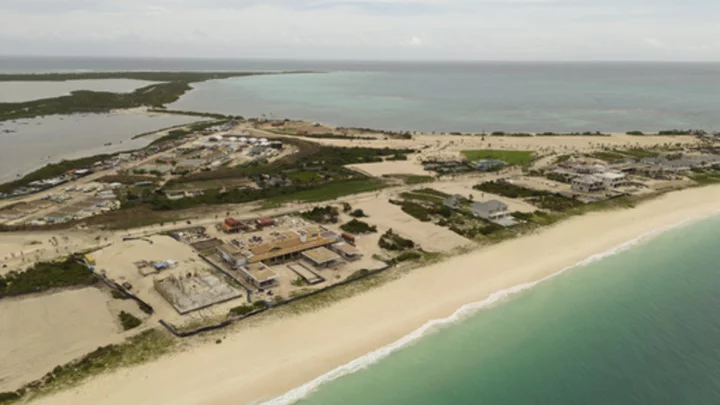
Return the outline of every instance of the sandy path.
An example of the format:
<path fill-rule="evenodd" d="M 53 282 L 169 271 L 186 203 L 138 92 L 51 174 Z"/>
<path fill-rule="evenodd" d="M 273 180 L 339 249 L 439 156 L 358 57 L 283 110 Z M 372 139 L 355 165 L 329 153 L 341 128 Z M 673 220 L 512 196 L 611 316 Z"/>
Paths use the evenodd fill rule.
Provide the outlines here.
<path fill-rule="evenodd" d="M 371 163 L 348 165 L 347 167 L 363 172 L 371 176 L 380 177 L 387 175 L 403 174 L 412 175 L 431 176 L 435 173 L 425 171 L 421 163 L 416 160 L 408 160 L 406 161 L 388 161 L 376 163 Z"/>
<path fill-rule="evenodd" d="M 119 404 L 152 405 L 163 403 L 179 405 L 193 404 L 232 405 L 252 403 L 278 395 L 374 349 L 394 341 L 424 324 L 430 319 L 447 317 L 464 304 L 481 300 L 496 291 L 540 279 L 593 255 L 605 251 L 660 227 L 675 225 L 688 219 L 717 212 L 720 208 L 720 186 L 673 193 L 634 209 L 591 214 L 569 220 L 535 235 L 527 236 L 418 270 L 399 280 L 313 313 L 269 322 L 253 328 L 243 328 L 229 335 L 222 345 L 209 344 L 156 362 L 98 377 L 81 387 L 36 401 L 44 405 L 72 404 L 77 405 Z M 115 391 L 109 387 L 125 387 Z"/>

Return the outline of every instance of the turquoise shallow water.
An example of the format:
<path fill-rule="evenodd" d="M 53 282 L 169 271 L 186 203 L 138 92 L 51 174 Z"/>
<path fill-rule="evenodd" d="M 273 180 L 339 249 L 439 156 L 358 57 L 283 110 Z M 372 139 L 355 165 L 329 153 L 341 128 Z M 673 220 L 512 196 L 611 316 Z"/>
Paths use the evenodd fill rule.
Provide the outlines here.
<path fill-rule="evenodd" d="M 626 404 L 681 405 L 720 404 L 720 249 L 716 248 L 720 233 L 720 217 L 671 231 L 628 250 L 567 272 L 493 307 L 480 311 L 465 321 L 432 333 L 416 343 L 363 370 L 328 383 L 298 403 L 304 405 L 416 404 L 421 405 L 460 404 Z"/>
<path fill-rule="evenodd" d="M 339 125 L 403 130 L 480 132 L 485 131 L 604 131 L 623 132 L 633 130 L 653 131 L 676 128 L 720 129 L 720 121 L 714 107 L 720 102 L 720 64 L 546 63 L 376 64 L 346 65 L 344 71 L 333 70 L 326 74 L 247 77 L 201 83 L 170 107 L 175 109 L 219 112 L 246 116 L 303 119 Z"/>

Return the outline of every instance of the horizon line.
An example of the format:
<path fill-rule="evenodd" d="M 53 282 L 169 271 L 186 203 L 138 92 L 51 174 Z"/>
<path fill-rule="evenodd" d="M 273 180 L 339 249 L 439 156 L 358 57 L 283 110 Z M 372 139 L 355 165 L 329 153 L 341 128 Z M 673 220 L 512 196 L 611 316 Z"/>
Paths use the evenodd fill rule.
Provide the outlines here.
<path fill-rule="evenodd" d="M 241 57 L 197 56 L 150 56 L 128 55 L 74 55 L 6 54 L 0 53 L 0 61 L 4 58 L 11 59 L 98 59 L 113 60 L 132 59 L 155 60 L 187 60 L 230 61 L 287 62 L 334 62 L 373 63 L 490 63 L 612 63 L 692 63 L 719 64 L 720 60 L 629 60 L 611 59 L 583 60 L 563 59 L 549 60 L 527 59 L 388 59 L 374 58 L 362 59 L 340 58 L 284 58 L 262 57 Z"/>

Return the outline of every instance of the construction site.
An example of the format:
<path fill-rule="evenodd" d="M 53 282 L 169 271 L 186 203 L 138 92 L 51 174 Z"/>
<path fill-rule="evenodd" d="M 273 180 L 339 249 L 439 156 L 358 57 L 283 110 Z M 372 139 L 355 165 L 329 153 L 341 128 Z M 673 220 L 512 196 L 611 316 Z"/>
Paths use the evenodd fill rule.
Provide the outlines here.
<path fill-rule="evenodd" d="M 210 263 L 247 291 L 254 300 L 278 301 L 296 296 L 343 281 L 358 271 L 383 267 L 384 263 L 367 256 L 354 245 L 356 239 L 346 240 L 340 230 L 314 224 L 292 216 L 277 218 L 264 217 L 240 221 L 229 217 L 215 228 L 191 228 L 171 233 L 172 237 L 192 247 Z"/>
<path fill-rule="evenodd" d="M 247 302 L 247 295 L 245 290 L 231 281 L 227 277 L 205 261 L 190 247 L 166 235 L 154 235 L 149 237 L 128 239 L 92 253 L 87 259 L 97 272 L 149 304 L 162 319 L 180 323 L 188 320 L 183 315 L 196 314 L 198 319 L 226 314 L 230 308 Z"/>

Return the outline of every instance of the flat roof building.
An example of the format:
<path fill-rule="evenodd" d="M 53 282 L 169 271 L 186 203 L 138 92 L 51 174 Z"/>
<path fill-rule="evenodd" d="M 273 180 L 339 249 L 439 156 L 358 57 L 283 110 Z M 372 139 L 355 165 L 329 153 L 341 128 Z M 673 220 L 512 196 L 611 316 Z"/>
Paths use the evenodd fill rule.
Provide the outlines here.
<path fill-rule="evenodd" d="M 324 268 L 330 266 L 335 263 L 341 259 L 339 255 L 324 247 L 321 247 L 309 250 L 308 250 L 301 253 L 302 256 L 316 267 L 320 268 Z"/>
<path fill-rule="evenodd" d="M 622 173 L 612 172 L 606 172 L 599 175 L 598 176 L 603 179 L 604 184 L 606 188 L 614 188 L 623 186 L 627 184 L 627 175 Z"/>
<path fill-rule="evenodd" d="M 337 253 L 343 258 L 347 260 L 356 260 L 362 258 L 362 254 L 360 250 L 354 246 L 344 242 L 339 242 L 339 243 L 332 244 L 330 248 Z"/>
<path fill-rule="evenodd" d="M 257 262 L 259 263 L 253 263 L 241 266 L 237 270 L 245 281 L 249 282 L 257 288 L 268 288 L 277 284 L 277 274 L 263 263 Z"/>
<path fill-rule="evenodd" d="M 246 249 L 241 248 L 230 243 L 224 243 L 221 245 L 216 247 L 217 252 L 220 254 L 223 259 L 234 267 L 238 267 L 243 265 L 247 263 L 247 258 L 245 254 Z"/>
<path fill-rule="evenodd" d="M 605 182 L 603 178 L 595 175 L 588 175 L 584 176 L 578 177 L 572 180 L 572 190 L 587 193 L 599 192 L 605 189 Z"/>

